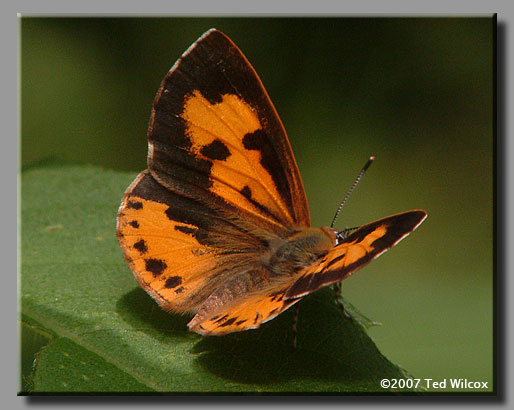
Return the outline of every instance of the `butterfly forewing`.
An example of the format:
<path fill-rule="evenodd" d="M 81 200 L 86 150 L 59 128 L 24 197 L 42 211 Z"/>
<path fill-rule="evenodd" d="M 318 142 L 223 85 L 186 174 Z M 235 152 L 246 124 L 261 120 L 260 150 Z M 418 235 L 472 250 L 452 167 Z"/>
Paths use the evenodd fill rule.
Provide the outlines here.
<path fill-rule="evenodd" d="M 254 223 L 279 233 L 281 225 L 308 226 L 310 221 L 307 201 L 298 169 L 282 124 L 259 78 L 240 50 L 223 34 L 215 30 L 210 30 L 194 43 L 172 68 L 163 81 L 155 100 L 149 128 L 149 170 L 161 184 L 178 193 L 223 208 L 226 214 L 237 214 Z"/>
<path fill-rule="evenodd" d="M 402 239 L 419 226 L 427 216 L 425 211 L 419 210 L 414 210 L 384 218 L 360 227 L 344 240 L 333 248 L 329 252 L 320 262 L 307 270 L 286 292 L 285 297 L 290 298 L 301 297 L 320 288 L 342 280 L 374 259 L 395 245 Z"/>

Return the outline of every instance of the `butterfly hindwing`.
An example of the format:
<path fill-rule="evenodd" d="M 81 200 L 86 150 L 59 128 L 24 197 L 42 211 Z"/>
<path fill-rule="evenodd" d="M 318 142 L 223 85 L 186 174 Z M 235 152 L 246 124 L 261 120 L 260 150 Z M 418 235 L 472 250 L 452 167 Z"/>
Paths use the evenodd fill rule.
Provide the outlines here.
<path fill-rule="evenodd" d="M 285 298 L 297 298 L 313 292 L 324 286 L 332 284 L 342 280 L 374 259 L 395 245 L 402 239 L 419 226 L 427 216 L 425 211 L 419 210 L 414 210 L 387 217 L 360 227 L 336 246 L 317 264 L 309 269 L 288 288 L 285 294 Z"/>
<path fill-rule="evenodd" d="M 149 127 L 149 170 L 161 184 L 175 192 L 224 209 L 226 213 L 236 214 L 255 224 L 278 233 L 283 233 L 283 226 L 295 225 L 308 226 L 310 222 L 308 207 L 302 181 L 283 126 L 258 76 L 245 57 L 229 38 L 217 30 L 210 30 L 192 45 L 174 65 L 163 81 L 155 99 Z"/>
<path fill-rule="evenodd" d="M 123 253 L 140 285 L 155 298 L 164 309 L 179 311 L 189 310 L 194 311 L 214 290 L 221 283 L 234 273 L 224 268 L 228 265 L 244 265 L 244 261 L 255 257 L 254 253 L 262 252 L 262 240 L 247 232 L 243 232 L 235 225 L 212 209 L 192 199 L 177 194 L 159 184 L 148 171 L 143 171 L 127 190 L 118 213 L 117 233 Z"/>
<path fill-rule="evenodd" d="M 301 298 L 291 299 L 285 300 L 284 294 L 291 281 L 273 289 L 269 288 L 257 293 L 246 295 L 245 297 L 223 306 L 219 309 L 209 313 L 208 317 L 199 318 L 195 317 L 188 325 L 191 330 L 203 335 L 223 335 L 228 333 L 258 328 L 262 324 L 272 319 L 293 305 L 301 300 Z"/>

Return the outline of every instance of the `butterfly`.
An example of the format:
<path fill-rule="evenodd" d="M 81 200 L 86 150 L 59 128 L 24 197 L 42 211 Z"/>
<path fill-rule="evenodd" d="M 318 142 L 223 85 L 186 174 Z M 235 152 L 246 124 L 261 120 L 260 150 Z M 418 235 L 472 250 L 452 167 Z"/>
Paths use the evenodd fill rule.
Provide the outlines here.
<path fill-rule="evenodd" d="M 148 169 L 140 173 L 126 191 L 117 215 L 117 235 L 123 254 L 140 286 L 166 311 L 194 313 L 188 325 L 190 330 L 203 335 L 220 335 L 256 328 L 280 314 L 309 294 L 325 286 L 336 284 L 393 246 L 417 227 L 428 216 L 424 210 L 414 210 L 387 217 L 357 228 L 350 234 L 328 227 L 315 228 L 310 226 L 310 214 L 302 180 L 284 128 L 273 105 L 256 72 L 242 53 L 228 37 L 216 29 L 211 29 L 201 36 L 179 59 L 164 78 L 155 98 L 148 129 Z"/>

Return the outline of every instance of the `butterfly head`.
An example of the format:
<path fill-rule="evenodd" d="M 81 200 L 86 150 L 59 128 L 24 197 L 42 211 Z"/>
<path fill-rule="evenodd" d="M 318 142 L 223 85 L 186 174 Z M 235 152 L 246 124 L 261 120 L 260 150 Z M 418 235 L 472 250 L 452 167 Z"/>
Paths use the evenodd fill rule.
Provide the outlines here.
<path fill-rule="evenodd" d="M 347 230 L 342 230 L 344 231 L 336 232 L 336 245 L 338 245 L 346 239 L 348 235 L 346 231 Z"/>
<path fill-rule="evenodd" d="M 334 228 L 325 226 L 320 228 L 323 233 L 328 236 L 331 240 L 333 244 L 333 246 L 336 246 L 340 244 L 345 241 L 348 237 L 354 230 L 358 229 L 358 227 L 346 228 L 340 231 L 339 231 Z"/>

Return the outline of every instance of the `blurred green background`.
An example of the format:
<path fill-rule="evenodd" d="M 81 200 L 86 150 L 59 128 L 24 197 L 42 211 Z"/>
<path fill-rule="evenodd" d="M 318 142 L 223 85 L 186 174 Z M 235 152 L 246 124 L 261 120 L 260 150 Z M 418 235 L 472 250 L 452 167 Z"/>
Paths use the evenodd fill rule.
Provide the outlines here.
<path fill-rule="evenodd" d="M 152 101 L 163 77 L 182 52 L 205 31 L 214 26 L 227 34 L 243 51 L 263 80 L 288 132 L 309 199 L 313 225 L 329 225 L 339 202 L 369 155 L 375 155 L 377 159 L 339 217 L 338 227 L 353 226 L 412 208 L 423 208 L 430 214 L 426 222 L 403 243 L 343 283 L 344 294 L 362 313 L 383 324 L 368 331 L 385 355 L 417 377 L 434 379 L 461 378 L 492 383 L 493 360 L 493 43 L 494 19 L 488 18 L 25 18 L 21 19 L 21 160 L 23 168 L 51 160 L 87 163 L 136 173 L 146 168 L 146 132 Z"/>

